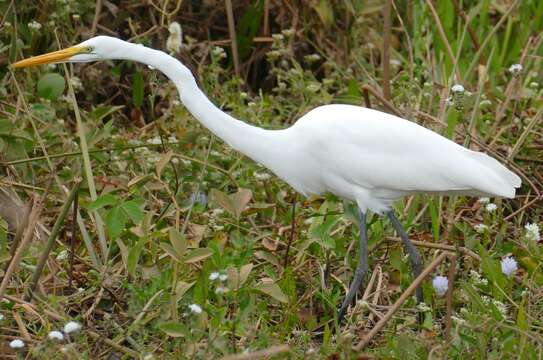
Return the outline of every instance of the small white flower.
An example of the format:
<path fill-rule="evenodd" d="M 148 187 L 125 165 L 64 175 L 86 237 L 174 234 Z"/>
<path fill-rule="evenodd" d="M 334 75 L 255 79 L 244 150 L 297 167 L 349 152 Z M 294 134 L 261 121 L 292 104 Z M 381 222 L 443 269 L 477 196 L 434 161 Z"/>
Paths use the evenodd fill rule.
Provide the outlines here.
<path fill-rule="evenodd" d="M 182 30 L 180 24 L 176 22 L 172 22 L 169 26 L 168 31 L 169 29 L 169 36 L 168 36 L 166 45 L 167 49 L 170 53 L 177 53 L 180 51 L 182 44 Z"/>
<path fill-rule="evenodd" d="M 215 289 L 215 293 L 220 295 L 224 294 L 227 290 L 228 289 L 223 286 L 220 286 Z"/>
<path fill-rule="evenodd" d="M 83 86 L 82 82 L 80 78 L 76 76 L 72 76 L 71 78 L 70 76 L 70 82 L 72 86 L 75 91 L 81 90 L 83 87 Z"/>
<path fill-rule="evenodd" d="M 212 55 L 213 55 L 219 58 L 226 58 L 226 54 L 225 50 L 222 47 L 216 46 L 211 50 Z"/>
<path fill-rule="evenodd" d="M 191 312 L 195 314 L 200 314 L 202 313 L 202 309 L 199 305 L 195 304 L 191 304 L 188 306 Z"/>
<path fill-rule="evenodd" d="M 505 257 L 505 258 L 501 260 L 501 272 L 507 276 L 510 276 L 516 272 L 518 268 L 516 260 L 512 257 Z"/>
<path fill-rule="evenodd" d="M 451 319 L 459 325 L 463 325 L 466 324 L 466 320 L 463 319 L 459 317 L 455 316 L 451 316 Z"/>
<path fill-rule="evenodd" d="M 449 97 L 445 99 L 445 103 L 447 106 L 451 106 L 454 105 L 454 101 L 452 97 Z"/>
<path fill-rule="evenodd" d="M 482 197 L 478 199 L 478 202 L 482 204 L 486 204 L 490 203 L 490 199 L 487 197 Z"/>
<path fill-rule="evenodd" d="M 58 261 L 62 261 L 67 259 L 69 254 L 68 251 L 69 250 L 63 250 L 57 254 L 56 258 Z"/>
<path fill-rule="evenodd" d="M 41 29 L 42 25 L 38 22 L 34 20 L 32 20 L 29 24 L 28 22 L 28 27 L 32 30 L 33 30 L 37 31 Z"/>
<path fill-rule="evenodd" d="M 369 303 L 367 301 L 363 300 L 359 300 L 358 302 L 357 300 L 357 305 L 362 308 L 365 309 L 369 307 Z"/>
<path fill-rule="evenodd" d="M 485 208 L 486 208 L 487 211 L 491 213 L 495 211 L 496 211 L 497 207 L 497 205 L 493 203 L 488 203 Z"/>
<path fill-rule="evenodd" d="M 147 143 L 155 145 L 160 145 L 162 142 L 160 137 L 158 136 L 152 138 L 147 140 Z"/>
<path fill-rule="evenodd" d="M 320 90 L 321 86 L 320 83 L 313 82 L 306 87 L 309 92 L 315 93 Z"/>
<path fill-rule="evenodd" d="M 54 330 L 54 331 L 49 332 L 48 337 L 49 339 L 54 340 L 60 341 L 64 340 L 64 336 L 62 333 L 62 332 Z"/>
<path fill-rule="evenodd" d="M 485 286 L 488 285 L 488 280 L 485 278 L 481 277 L 481 276 L 477 271 L 473 270 L 470 271 L 470 276 L 471 276 L 473 281 L 475 285 L 481 285 Z"/>
<path fill-rule="evenodd" d="M 439 276 L 435 276 L 432 282 L 434 289 L 439 296 L 443 295 L 447 292 L 448 288 L 448 280 L 446 277 L 438 275 Z"/>
<path fill-rule="evenodd" d="M 321 56 L 317 54 L 310 54 L 305 56 L 304 55 L 304 59 L 307 63 L 311 63 L 310 64 L 321 59 Z"/>
<path fill-rule="evenodd" d="M 9 344 L 10 348 L 15 349 L 20 349 L 25 347 L 25 343 L 23 341 L 19 339 L 14 339 L 16 340 L 12 340 Z"/>
<path fill-rule="evenodd" d="M 474 228 L 477 233 L 482 234 L 488 229 L 488 226 L 484 224 L 481 223 L 476 225 L 475 224 Z"/>
<path fill-rule="evenodd" d="M 79 331 L 82 327 L 83 326 L 79 323 L 74 321 L 69 321 L 71 322 L 66 323 L 63 330 L 64 330 L 64 333 L 68 334 Z"/>
<path fill-rule="evenodd" d="M 228 277 L 226 274 L 222 274 L 219 276 L 219 280 L 224 282 L 225 281 L 229 278 Z"/>
<path fill-rule="evenodd" d="M 503 303 L 495 299 L 492 299 L 492 303 L 493 303 L 504 318 L 508 317 L 507 316 L 507 306 Z"/>
<path fill-rule="evenodd" d="M 490 100 L 486 99 L 481 101 L 480 100 L 479 106 L 482 108 L 488 107 L 492 105 L 492 102 Z"/>
<path fill-rule="evenodd" d="M 267 180 L 271 178 L 271 175 L 267 173 L 259 173 L 255 172 L 254 175 L 257 180 L 263 181 Z"/>
<path fill-rule="evenodd" d="M 284 39 L 284 36 L 281 34 L 272 34 L 272 38 L 276 41 L 279 41 Z"/>
<path fill-rule="evenodd" d="M 454 93 L 463 93 L 465 90 L 463 86 L 459 84 L 456 84 L 452 86 L 451 91 Z"/>
<path fill-rule="evenodd" d="M 417 309 L 422 312 L 427 312 L 431 311 L 431 309 L 426 303 L 422 302 L 417 305 Z"/>
<path fill-rule="evenodd" d="M 0 321 L 3 321 L 5 317 L 4 316 L 4 315 L 0 313 Z"/>
<path fill-rule="evenodd" d="M 209 280 L 212 281 L 216 280 L 219 278 L 220 274 L 217 272 L 212 272 L 209 276 Z"/>
<path fill-rule="evenodd" d="M 295 34 L 295 30 L 293 29 L 286 29 L 282 31 L 282 34 L 288 37 L 289 37 Z"/>
<path fill-rule="evenodd" d="M 523 66 L 520 64 L 514 64 L 509 67 L 508 71 L 514 75 L 517 75 L 521 73 L 523 69 Z"/>
<path fill-rule="evenodd" d="M 527 240 L 537 242 L 541 240 L 539 225 L 536 223 L 529 223 L 525 225 L 526 235 L 525 235 Z"/>

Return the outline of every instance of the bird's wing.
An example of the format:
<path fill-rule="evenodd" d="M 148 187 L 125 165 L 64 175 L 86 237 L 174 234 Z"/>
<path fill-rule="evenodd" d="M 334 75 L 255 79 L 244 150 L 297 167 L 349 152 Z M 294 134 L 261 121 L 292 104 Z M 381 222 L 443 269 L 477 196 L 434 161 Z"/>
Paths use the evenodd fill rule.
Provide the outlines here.
<path fill-rule="evenodd" d="M 301 119 L 298 131 L 303 130 L 311 143 L 309 147 L 319 162 L 328 172 L 340 175 L 347 181 L 369 189 L 384 189 L 403 192 L 453 192 L 480 193 L 510 197 L 514 196 L 515 190 L 520 184 L 520 179 L 497 161 L 484 154 L 471 151 L 419 125 L 392 115 L 361 107 L 345 105 L 327 105 L 314 110 Z"/>

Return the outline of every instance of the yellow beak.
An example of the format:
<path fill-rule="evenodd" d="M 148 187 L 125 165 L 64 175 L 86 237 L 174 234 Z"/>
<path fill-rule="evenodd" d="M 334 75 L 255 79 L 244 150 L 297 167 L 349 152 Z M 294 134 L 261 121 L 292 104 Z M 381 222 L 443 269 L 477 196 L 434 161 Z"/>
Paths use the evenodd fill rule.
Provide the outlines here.
<path fill-rule="evenodd" d="M 71 57 L 75 55 L 85 51 L 84 47 L 73 46 L 68 48 L 33 57 L 19 61 L 13 64 L 11 64 L 11 68 L 20 68 L 39 65 L 45 64 L 56 63 L 66 61 Z"/>

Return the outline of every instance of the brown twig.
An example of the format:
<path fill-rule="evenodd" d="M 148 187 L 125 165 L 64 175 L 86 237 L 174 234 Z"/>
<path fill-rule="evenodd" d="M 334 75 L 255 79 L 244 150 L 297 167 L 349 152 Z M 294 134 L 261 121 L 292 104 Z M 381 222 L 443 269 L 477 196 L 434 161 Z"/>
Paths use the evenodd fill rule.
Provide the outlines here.
<path fill-rule="evenodd" d="M 459 5 L 457 0 L 452 0 L 453 6 L 454 6 L 456 11 L 464 21 L 466 24 L 467 30 L 469 35 L 475 52 L 479 50 L 480 46 L 475 33 L 471 27 L 469 25 L 470 20 L 463 9 Z M 481 55 L 480 64 L 484 64 L 485 62 L 483 55 L 482 57 Z"/>
<path fill-rule="evenodd" d="M 102 0 L 96 0 L 95 9 L 94 19 L 93 20 L 90 32 L 90 37 L 91 37 L 95 36 L 98 24 L 100 17 L 102 5 Z"/>
<path fill-rule="evenodd" d="M 391 96 L 390 85 L 390 46 L 391 24 L 391 0 L 385 0 L 383 8 L 383 42 L 382 57 L 383 95 L 385 99 L 390 100 Z"/>
<path fill-rule="evenodd" d="M 0 301 L 3 297 L 3 295 L 13 274 L 17 269 L 24 252 L 32 240 L 35 227 L 38 221 L 40 215 L 43 208 L 43 202 L 47 195 L 47 191 L 42 197 L 38 197 L 34 198 L 32 209 L 29 216 L 28 226 L 26 232 L 9 265 L 5 272 L 4 276 L 0 285 Z"/>
<path fill-rule="evenodd" d="M 446 341 L 450 340 L 450 334 L 452 326 L 452 306 L 454 282 L 456 270 L 456 255 L 452 253 L 449 257 L 449 262 L 450 262 L 448 274 L 448 290 L 446 296 L 446 307 L 445 330 L 445 337 L 444 335 Z"/>
<path fill-rule="evenodd" d="M 461 75 L 457 65 L 457 61 L 447 37 L 440 19 L 431 1 L 432 0 L 425 0 L 433 16 L 440 36 L 445 46 L 454 68 L 456 76 L 456 79 L 459 83 L 461 80 Z"/>
<path fill-rule="evenodd" d="M 290 350 L 289 346 L 285 344 L 281 345 L 275 345 L 263 350 L 259 350 L 254 352 L 248 353 L 244 353 L 226 356 L 221 359 L 223 360 L 245 360 L 264 359 L 282 353 L 289 352 Z"/>
<path fill-rule="evenodd" d="M 292 202 L 292 222 L 290 234 L 285 253 L 284 264 L 283 263 L 285 270 L 288 265 L 289 255 L 289 251 L 292 243 L 294 239 L 296 228 L 296 222 L 295 211 L 296 205 L 297 195 L 295 192 Z"/>
<path fill-rule="evenodd" d="M 70 289 L 72 288 L 73 276 L 74 261 L 75 255 L 75 243 L 77 235 L 77 225 L 78 203 L 79 197 L 77 191 L 73 200 L 73 205 L 72 230 L 70 244 L 69 264 L 68 273 L 69 278 L 68 281 L 68 285 Z"/>
<path fill-rule="evenodd" d="M 451 252 L 455 252 L 458 249 L 462 253 L 469 256 L 478 261 L 481 260 L 480 256 L 475 253 L 469 249 L 462 247 L 457 247 L 452 245 L 448 245 L 439 243 L 433 243 L 421 241 L 411 240 L 414 245 L 422 247 L 438 249 Z M 401 242 L 401 239 L 394 237 L 386 237 L 387 240 L 391 240 L 397 242 Z"/>
<path fill-rule="evenodd" d="M 407 299 L 432 271 L 447 257 L 447 253 L 441 253 L 413 282 L 402 294 L 394 304 L 387 312 L 377 323 L 368 334 L 362 337 L 360 342 L 352 348 L 356 351 L 361 351 L 387 323 L 401 306 Z"/>
<path fill-rule="evenodd" d="M 388 100 L 378 91 L 371 86 L 367 84 L 363 84 L 361 87 L 362 91 L 366 91 L 370 93 L 374 96 L 379 100 L 381 101 L 381 102 L 387 110 L 393 113 L 398 116 L 403 116 L 401 112 Z"/>
<path fill-rule="evenodd" d="M 103 341 L 105 343 L 113 348 L 122 352 L 136 359 L 140 357 L 140 355 L 138 352 L 118 344 L 111 340 L 93 331 L 87 331 L 87 332 L 92 338 Z"/>
<path fill-rule="evenodd" d="M 63 224 L 73 201 L 79 189 L 82 180 L 78 178 L 69 194 L 61 211 L 52 229 L 44 249 L 42 250 L 32 277 L 28 291 L 24 299 L 29 302 L 32 298 L 32 294 L 35 290 L 44 267 L 47 260 Z"/>
<path fill-rule="evenodd" d="M 225 4 L 227 15 L 228 26 L 229 34 L 231 41 L 231 46 L 233 58 L 234 67 L 236 76 L 240 76 L 239 54 L 237 44 L 237 39 L 235 27 L 235 22 L 233 13 L 233 9 L 231 0 L 225 0 Z"/>

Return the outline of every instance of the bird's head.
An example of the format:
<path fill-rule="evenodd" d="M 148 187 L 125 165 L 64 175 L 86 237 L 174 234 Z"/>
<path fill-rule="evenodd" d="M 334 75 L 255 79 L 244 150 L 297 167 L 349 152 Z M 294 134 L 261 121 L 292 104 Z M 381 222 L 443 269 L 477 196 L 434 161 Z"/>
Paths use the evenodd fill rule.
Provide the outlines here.
<path fill-rule="evenodd" d="M 45 64 L 69 62 L 88 62 L 100 60 L 120 58 L 118 53 L 120 49 L 126 46 L 126 42 L 113 37 L 103 36 L 97 36 L 70 47 L 60 50 L 37 56 L 22 60 L 11 65 L 12 68 L 20 68 Z"/>

